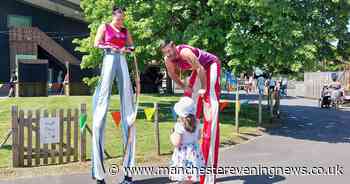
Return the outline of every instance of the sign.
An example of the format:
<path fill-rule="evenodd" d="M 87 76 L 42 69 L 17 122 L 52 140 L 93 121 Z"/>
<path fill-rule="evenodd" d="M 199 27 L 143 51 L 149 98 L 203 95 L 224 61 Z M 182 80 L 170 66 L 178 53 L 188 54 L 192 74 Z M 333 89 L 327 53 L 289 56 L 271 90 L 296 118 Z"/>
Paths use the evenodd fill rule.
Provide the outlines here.
<path fill-rule="evenodd" d="M 40 121 L 40 143 L 42 144 L 46 144 L 59 143 L 59 118 L 57 117 L 53 117 L 51 118 L 41 118 Z"/>
<path fill-rule="evenodd" d="M 153 116 L 155 112 L 155 108 L 145 108 L 144 110 L 146 117 L 147 121 L 151 121 Z"/>

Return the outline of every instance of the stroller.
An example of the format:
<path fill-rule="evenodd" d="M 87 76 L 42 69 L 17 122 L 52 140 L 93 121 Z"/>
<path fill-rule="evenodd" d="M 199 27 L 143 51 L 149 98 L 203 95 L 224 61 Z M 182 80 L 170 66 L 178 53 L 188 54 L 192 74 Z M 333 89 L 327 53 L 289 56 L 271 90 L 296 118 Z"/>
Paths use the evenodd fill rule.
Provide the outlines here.
<path fill-rule="evenodd" d="M 330 89 L 328 85 L 324 85 L 321 91 L 321 96 L 319 100 L 319 106 L 322 108 L 328 108 L 330 107 L 332 102 L 331 98 L 331 94 L 332 90 Z"/>
<path fill-rule="evenodd" d="M 336 109 L 338 109 L 340 104 L 344 103 L 343 102 L 343 90 L 341 89 L 335 89 L 331 86 L 333 85 L 324 85 L 324 86 L 321 92 L 321 96 L 319 100 L 319 104 L 321 108 L 326 108 L 333 107 Z"/>
<path fill-rule="evenodd" d="M 331 91 L 331 105 L 337 109 L 339 108 L 340 104 L 343 104 L 344 92 L 344 91 L 341 84 L 337 79 L 338 79 L 338 75 L 336 73 L 332 73 L 332 81 L 329 85 L 329 87 Z"/>

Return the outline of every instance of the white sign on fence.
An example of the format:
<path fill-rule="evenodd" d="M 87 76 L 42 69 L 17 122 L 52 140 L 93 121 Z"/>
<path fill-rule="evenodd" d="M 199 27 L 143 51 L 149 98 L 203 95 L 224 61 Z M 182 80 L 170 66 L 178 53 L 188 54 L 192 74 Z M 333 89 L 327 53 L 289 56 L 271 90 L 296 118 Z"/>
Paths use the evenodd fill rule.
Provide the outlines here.
<path fill-rule="evenodd" d="M 58 117 L 55 117 L 51 118 L 40 118 L 40 143 L 42 144 L 46 144 L 59 143 L 59 119 Z"/>

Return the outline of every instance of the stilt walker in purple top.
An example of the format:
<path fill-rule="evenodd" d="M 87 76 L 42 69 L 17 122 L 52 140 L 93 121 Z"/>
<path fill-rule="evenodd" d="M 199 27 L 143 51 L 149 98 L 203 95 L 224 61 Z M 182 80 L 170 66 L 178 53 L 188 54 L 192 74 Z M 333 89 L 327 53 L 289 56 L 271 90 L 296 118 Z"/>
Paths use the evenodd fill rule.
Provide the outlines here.
<path fill-rule="evenodd" d="M 165 41 L 161 46 L 161 50 L 164 56 L 166 68 L 171 79 L 184 89 L 184 95 L 191 97 L 196 101 L 198 99 L 198 95 L 201 95 L 203 100 L 203 110 L 204 118 L 202 144 L 201 146 L 206 166 L 209 167 L 217 168 L 219 144 L 219 109 L 220 87 L 220 67 L 221 63 L 218 57 L 212 54 L 197 48 L 187 45 L 176 45 L 171 41 Z M 180 76 L 175 72 L 179 70 L 188 70 L 192 71 L 188 85 L 186 86 L 184 82 L 180 80 Z M 200 181 L 201 184 L 211 184 L 215 183 L 215 174 L 208 174 L 210 175 L 201 176 Z"/>

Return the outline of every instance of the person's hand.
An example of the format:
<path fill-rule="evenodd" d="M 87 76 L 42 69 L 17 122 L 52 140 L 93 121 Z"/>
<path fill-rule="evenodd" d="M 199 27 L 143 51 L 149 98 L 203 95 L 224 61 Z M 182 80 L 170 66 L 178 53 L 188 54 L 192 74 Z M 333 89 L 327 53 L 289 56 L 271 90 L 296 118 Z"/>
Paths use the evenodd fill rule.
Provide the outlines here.
<path fill-rule="evenodd" d="M 127 49 L 124 47 L 120 49 L 119 50 L 122 54 L 127 52 Z"/>
<path fill-rule="evenodd" d="M 193 92 L 192 88 L 191 88 L 187 86 L 187 87 L 184 88 L 184 96 L 188 96 L 191 97 Z"/>
<path fill-rule="evenodd" d="M 135 51 L 135 47 L 131 46 L 129 47 L 127 47 L 127 49 L 130 53 Z"/>
<path fill-rule="evenodd" d="M 119 52 L 120 50 L 120 49 L 112 47 L 111 50 L 114 52 Z"/>
<path fill-rule="evenodd" d="M 120 49 L 119 49 L 121 53 L 130 53 L 133 51 L 129 48 L 124 47 Z"/>
<path fill-rule="evenodd" d="M 206 91 L 205 89 L 200 89 L 198 92 L 198 94 L 202 97 L 204 97 L 204 95 Z"/>

